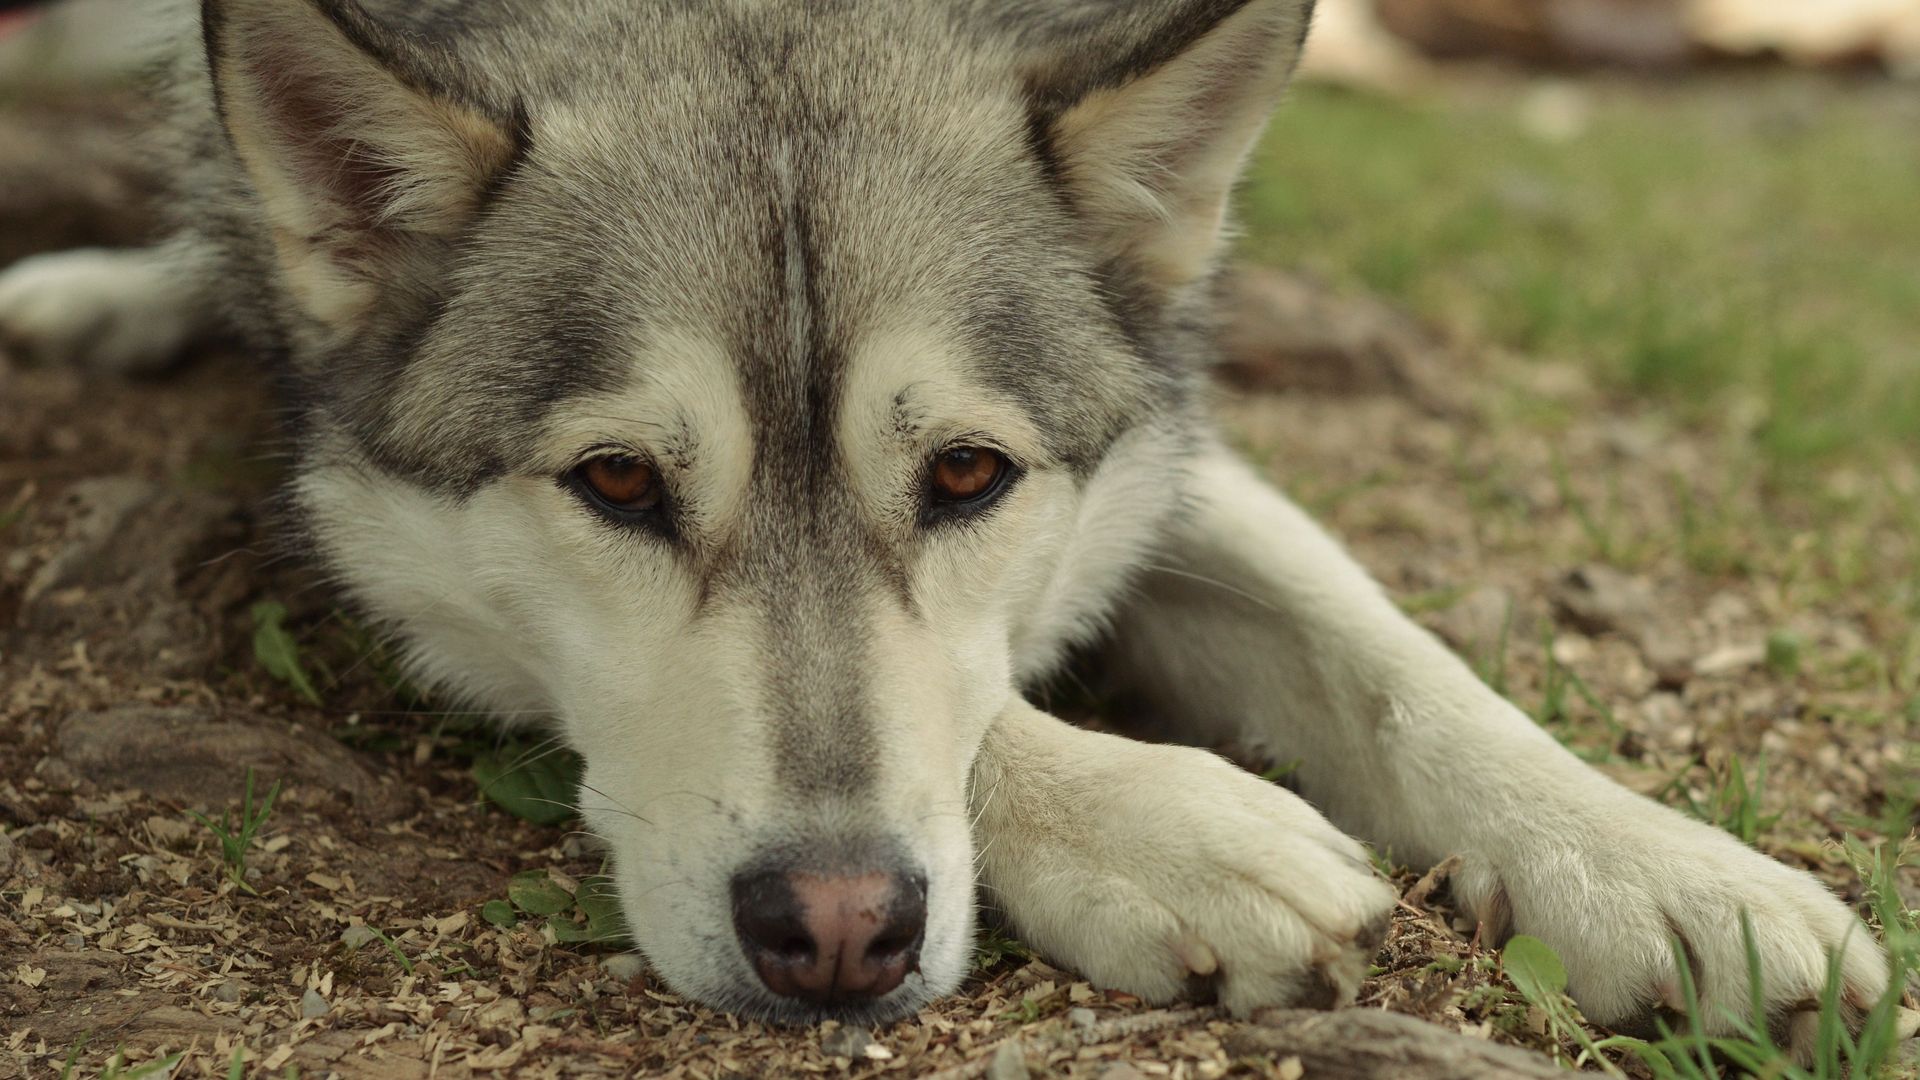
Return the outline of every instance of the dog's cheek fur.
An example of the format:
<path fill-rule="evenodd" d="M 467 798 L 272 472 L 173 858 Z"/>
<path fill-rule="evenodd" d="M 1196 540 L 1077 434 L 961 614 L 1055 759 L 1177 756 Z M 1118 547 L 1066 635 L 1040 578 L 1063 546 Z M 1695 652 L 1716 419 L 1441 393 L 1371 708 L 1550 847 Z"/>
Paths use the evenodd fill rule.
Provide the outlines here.
<path fill-rule="evenodd" d="M 1180 510 L 1179 490 L 1193 452 L 1191 429 L 1183 433 L 1178 417 L 1168 416 L 1133 429 L 1116 439 L 1096 470 L 1082 483 L 1074 498 L 1058 502 L 1046 527 L 1055 539 L 1041 547 L 1017 614 L 1008 624 L 1016 682 L 1026 687 L 1053 674 L 1071 650 L 1091 642 L 1106 630 L 1111 611 L 1150 556 L 1168 520 Z"/>
<path fill-rule="evenodd" d="M 539 658 L 528 653 L 486 590 L 485 572 L 474 563 L 468 531 L 476 524 L 470 506 L 434 496 L 382 473 L 338 446 L 320 456 L 329 462 L 302 470 L 294 482 L 292 496 L 318 555 L 358 607 L 400 646 L 408 672 L 423 687 L 452 700 L 484 707 L 509 723 L 548 715 L 553 705 L 539 676 Z"/>

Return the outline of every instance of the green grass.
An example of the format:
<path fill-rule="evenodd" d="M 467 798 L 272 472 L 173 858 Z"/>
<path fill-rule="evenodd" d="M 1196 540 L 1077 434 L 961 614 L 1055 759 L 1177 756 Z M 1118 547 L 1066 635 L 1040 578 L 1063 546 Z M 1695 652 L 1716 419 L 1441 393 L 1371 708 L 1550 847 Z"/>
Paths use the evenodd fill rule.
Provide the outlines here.
<path fill-rule="evenodd" d="M 190 815 L 215 834 L 219 841 L 225 874 L 234 885 L 250 895 L 260 895 L 245 879 L 248 852 L 258 832 L 271 814 L 274 802 L 281 789 L 279 780 L 273 783 L 258 806 L 254 802 L 254 771 L 249 767 L 245 773 L 243 804 L 237 821 L 232 818 L 229 811 L 223 810 L 218 822 L 197 811 L 189 811 Z"/>
<path fill-rule="evenodd" d="M 320 705 L 322 700 L 302 661 L 300 644 L 284 626 L 287 608 L 277 601 L 261 601 L 251 606 L 250 616 L 254 624 L 253 647 L 255 659 L 268 674 L 290 686 L 303 700 L 313 705 Z"/>
<path fill-rule="evenodd" d="M 1551 1029 L 1562 1042 L 1577 1048 L 1574 1065 L 1593 1065 L 1610 1075 L 1625 1077 L 1620 1063 L 1629 1058 L 1656 1080 L 1717 1080 L 1729 1065 L 1735 1075 L 1795 1080 L 1832 1080 L 1881 1077 L 1898 1064 L 1901 992 L 1920 959 L 1920 931 L 1916 931 L 1915 916 L 1901 901 L 1893 880 L 1902 858 L 1881 848 L 1867 849 L 1856 844 L 1848 846 L 1866 883 L 1869 903 L 1893 963 L 1891 987 L 1865 1016 L 1857 1032 L 1841 1023 L 1839 960 L 1831 958 L 1816 1029 L 1809 1060 L 1799 1061 L 1769 1035 L 1761 990 L 1766 976 L 1750 922 L 1742 923 L 1753 1003 L 1741 1014 L 1729 1009 L 1724 1019 L 1734 1030 L 1730 1035 L 1707 1036 L 1697 1021 L 1702 1007 L 1686 956 L 1675 940 L 1675 971 L 1688 1009 L 1678 1031 L 1664 1025 L 1664 1037 L 1651 1042 L 1623 1036 L 1595 1039 L 1585 1028 L 1566 994 L 1567 976 L 1559 958 L 1542 941 L 1518 935 L 1504 947 L 1501 966 L 1522 996 L 1544 1014 Z"/>
<path fill-rule="evenodd" d="M 1033 951 L 1004 928 L 994 925 L 983 925 L 977 933 L 975 943 L 974 967 L 978 971 L 988 971 L 1004 963 L 1023 963 L 1035 957 Z"/>
<path fill-rule="evenodd" d="M 1704 801 L 1694 798 L 1687 786 L 1687 773 L 1683 772 L 1672 781 L 1660 796 L 1699 819 L 1720 827 L 1750 846 L 1758 843 L 1762 835 L 1776 826 L 1783 815 L 1763 813 L 1766 784 L 1766 764 L 1764 756 L 1757 760 L 1750 771 L 1739 757 L 1730 757 L 1724 765 L 1712 772 L 1712 788 Z"/>
<path fill-rule="evenodd" d="M 1304 86 L 1276 116 L 1242 200 L 1243 255 L 1265 263 L 1305 266 L 1337 282 L 1385 293 L 1466 336 L 1537 354 L 1589 361 L 1612 388 L 1662 398 L 1698 421 L 1740 416 L 1741 435 L 1774 468 L 1813 465 L 1886 446 L 1910 447 L 1920 427 L 1920 182 L 1920 141 L 1890 88 L 1851 88 L 1805 80 L 1728 77 L 1657 85 L 1604 82 L 1593 90 L 1590 126 L 1576 139 L 1557 143 L 1527 134 L 1519 118 L 1526 84 L 1515 82 L 1428 94 L 1411 103 Z"/>
<path fill-rule="evenodd" d="M 509 881 L 506 899 L 491 900 L 482 905 L 481 916 L 487 923 L 503 929 L 511 929 L 523 922 L 543 922 L 557 942 L 596 944 L 622 948 L 631 947 L 631 937 L 620 908 L 614 881 L 603 874 L 589 875 L 578 880 L 570 890 L 543 868 L 516 873 Z"/>
<path fill-rule="evenodd" d="M 368 930 L 384 947 L 406 974 L 411 975 L 414 971 L 414 966 L 412 961 L 391 936 L 369 922 L 366 926 Z"/>
<path fill-rule="evenodd" d="M 484 798 L 516 817 L 541 825 L 558 825 L 574 818 L 585 765 L 578 755 L 550 738 L 542 741 L 504 740 L 494 747 L 480 750 L 473 755 L 471 772 Z"/>
<path fill-rule="evenodd" d="M 117 1048 L 107 1060 L 98 1075 L 101 1080 L 144 1080 L 144 1078 L 169 1076 L 173 1067 L 183 1059 L 185 1053 L 175 1053 L 135 1067 L 128 1068 L 122 1049 Z M 74 1080 L 79 1057 L 90 1038 L 90 1033 L 81 1037 L 71 1048 L 59 1074 L 60 1080 Z"/>

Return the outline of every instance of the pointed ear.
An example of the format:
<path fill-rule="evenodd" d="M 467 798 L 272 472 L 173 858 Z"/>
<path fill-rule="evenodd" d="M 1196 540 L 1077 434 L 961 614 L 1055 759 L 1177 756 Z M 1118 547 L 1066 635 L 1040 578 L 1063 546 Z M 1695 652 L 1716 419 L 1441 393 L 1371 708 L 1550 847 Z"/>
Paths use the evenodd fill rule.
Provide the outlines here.
<path fill-rule="evenodd" d="M 215 93 L 233 149 L 257 193 L 285 276 L 295 300 L 324 325 L 343 330 L 390 290 L 429 287 L 430 283 L 405 280 L 470 222 L 488 187 L 519 153 L 519 123 L 458 90 L 443 56 L 380 28 L 351 0 L 204 0 L 203 23 Z"/>
<path fill-rule="evenodd" d="M 1167 295 L 1207 275 L 1223 243 L 1228 195 L 1299 57 L 1313 0 L 1105 0 L 1068 6 L 1047 25 L 1019 27 L 1029 88 L 1042 132 L 1076 208 L 1093 230 L 1093 240 L 1106 254 L 1123 262 L 1141 284 Z"/>

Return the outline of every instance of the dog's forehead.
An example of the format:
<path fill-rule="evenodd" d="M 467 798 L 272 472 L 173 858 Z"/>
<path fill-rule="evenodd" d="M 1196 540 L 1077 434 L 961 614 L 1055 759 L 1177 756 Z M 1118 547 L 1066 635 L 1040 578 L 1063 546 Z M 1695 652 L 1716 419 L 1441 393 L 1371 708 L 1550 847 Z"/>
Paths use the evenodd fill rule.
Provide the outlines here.
<path fill-rule="evenodd" d="M 496 195 L 459 264 L 453 294 L 402 381 L 444 421 L 414 442 L 465 440 L 461 460 L 500 472 L 520 468 L 561 405 L 619 391 L 642 377 L 662 336 L 718 341 L 759 439 L 815 443 L 840 410 L 851 363 L 871 342 L 909 330 L 1029 411 L 1063 461 L 1090 462 L 1150 393 L 1151 374 L 1131 367 L 1090 268 L 1072 243 L 1072 220 L 1035 147 L 1018 83 L 1000 61 L 919 28 L 893 35 L 852 21 L 840 29 L 770 25 L 732 35 L 711 29 L 660 53 L 667 60 L 627 79 L 584 79 L 531 117 L 528 152 Z"/>

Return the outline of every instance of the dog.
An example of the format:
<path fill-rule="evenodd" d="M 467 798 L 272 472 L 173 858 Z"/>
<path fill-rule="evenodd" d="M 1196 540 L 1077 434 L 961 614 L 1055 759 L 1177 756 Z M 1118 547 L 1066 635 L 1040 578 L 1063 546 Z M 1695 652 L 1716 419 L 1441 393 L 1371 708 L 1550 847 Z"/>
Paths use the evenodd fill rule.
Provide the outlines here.
<path fill-rule="evenodd" d="M 1457 855 L 1451 889 L 1489 941 L 1530 933 L 1557 949 L 1588 1018 L 1630 1032 L 1681 1001 L 1680 941 L 1710 1031 L 1748 1011 L 1747 917 L 1770 1018 L 1804 1039 L 1832 961 L 1856 1013 L 1888 991 L 1886 957 L 1862 923 L 1819 882 L 1592 772 L 1401 612 L 1332 538 L 1228 451 L 1203 406 L 1214 293 L 1232 186 L 1303 48 L 1312 0 L 378 0 L 163 0 L 153 9 L 164 76 L 154 140 L 169 156 L 177 227 L 153 247 L 41 254 L 0 275 L 0 332 L 23 355 L 120 372 L 159 369 L 204 334 L 234 334 L 272 363 L 298 450 L 288 492 L 303 538 L 361 611 L 397 636 L 421 682 L 504 718 L 547 718 L 585 762 L 578 809 L 605 845 L 636 945 L 670 987 L 706 1005 L 781 1022 L 898 1019 L 955 988 L 969 969 L 978 903 L 1051 960 L 1151 1002 L 1209 995 L 1234 1011 L 1351 1001 L 1397 900 L 1360 841 L 1418 867 Z M 1298 763 L 1296 794 L 1191 746 L 1151 744 L 1069 725 L 1022 696 L 1078 655 L 1188 744 L 1235 744 Z"/>

